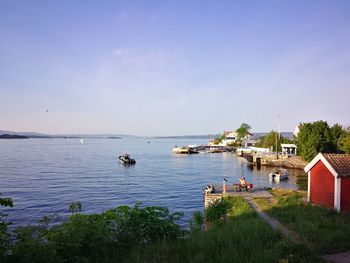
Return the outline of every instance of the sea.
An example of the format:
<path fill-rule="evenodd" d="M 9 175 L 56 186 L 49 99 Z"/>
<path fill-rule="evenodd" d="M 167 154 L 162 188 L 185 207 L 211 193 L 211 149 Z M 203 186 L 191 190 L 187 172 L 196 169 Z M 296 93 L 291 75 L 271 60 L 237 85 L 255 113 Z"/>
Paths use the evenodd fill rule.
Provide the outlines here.
<path fill-rule="evenodd" d="M 300 170 L 292 170 L 288 180 L 277 183 L 268 181 L 268 175 L 274 168 L 263 167 L 259 169 L 250 165 L 245 159 L 229 152 L 223 153 L 208 153 L 188 155 L 174 155 L 171 150 L 175 145 L 180 146 L 188 144 L 204 145 L 209 141 L 205 139 L 163 139 L 136 138 L 128 139 L 96 138 L 86 138 L 82 144 L 80 138 L 38 139 L 26 139 L 0 140 L 0 192 L 3 196 L 13 198 L 14 208 L 0 208 L 8 215 L 6 220 L 12 222 L 12 228 L 19 226 L 36 225 L 42 217 L 47 215 L 58 214 L 65 220 L 69 214 L 68 207 L 70 202 L 81 202 L 83 213 L 99 213 L 123 205 L 133 206 L 138 203 L 142 206 L 163 206 L 169 208 L 170 212 L 183 212 L 185 216 L 178 222 L 186 228 L 195 211 L 203 211 L 204 207 L 203 188 L 208 184 L 220 185 L 225 177 L 227 184 L 239 183 L 238 179 L 243 176 L 257 188 L 270 187 L 280 187 L 294 189 L 298 189 L 296 176 L 305 174 Z M 128 153 L 136 160 L 136 164 L 132 166 L 124 166 L 119 163 L 118 156 L 124 153 Z"/>

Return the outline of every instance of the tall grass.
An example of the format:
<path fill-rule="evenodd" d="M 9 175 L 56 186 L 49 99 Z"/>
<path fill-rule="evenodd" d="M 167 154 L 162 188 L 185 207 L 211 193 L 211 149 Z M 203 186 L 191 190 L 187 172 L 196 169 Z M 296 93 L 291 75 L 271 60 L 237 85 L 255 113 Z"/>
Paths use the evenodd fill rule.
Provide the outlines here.
<path fill-rule="evenodd" d="M 272 230 L 267 224 L 263 222 L 242 198 L 238 197 L 227 199 L 231 206 L 229 219 L 226 222 L 220 221 L 212 225 L 207 231 L 194 233 L 186 239 L 173 242 L 161 242 L 148 247 L 133 250 L 125 262 L 280 262 L 318 262 L 318 260 L 311 254 L 309 250 L 301 246 L 297 246 L 284 238 L 278 233 Z"/>
<path fill-rule="evenodd" d="M 0 255 L 0 261 L 7 262 L 130 262 L 221 262 L 320 262 L 309 249 L 293 243 L 282 236 L 259 218 L 255 212 L 242 197 L 228 197 L 223 204 L 228 215 L 216 217 L 216 221 L 212 222 L 205 232 L 201 230 L 202 217 L 197 214 L 193 222 L 191 231 L 184 231 L 175 222 L 181 217 L 181 213 L 170 214 L 168 209 L 159 207 L 150 207 L 142 208 L 137 205 L 133 208 L 127 207 L 119 207 L 100 214 L 85 215 L 80 214 L 80 206 L 71 206 L 73 215 L 69 217 L 68 222 L 50 227 L 46 225 L 31 226 L 16 230 L 14 236 L 16 242 L 4 250 L 12 253 Z M 215 214 L 222 215 L 222 206 L 219 210 L 213 210 Z"/>
<path fill-rule="evenodd" d="M 318 206 L 315 206 L 305 203 L 306 192 L 283 190 L 285 191 L 272 191 L 277 202 L 274 204 L 270 202 L 270 205 L 262 200 L 257 200 L 257 203 L 262 206 L 269 215 L 273 217 L 310 243 L 318 255 L 347 250 L 350 249 L 350 213 L 339 213 L 331 209 Z"/>

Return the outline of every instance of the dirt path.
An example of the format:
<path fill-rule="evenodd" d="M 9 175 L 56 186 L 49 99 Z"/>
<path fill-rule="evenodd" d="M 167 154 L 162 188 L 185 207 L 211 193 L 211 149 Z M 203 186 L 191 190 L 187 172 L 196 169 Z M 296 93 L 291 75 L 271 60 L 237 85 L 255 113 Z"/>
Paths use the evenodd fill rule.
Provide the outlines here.
<path fill-rule="evenodd" d="M 297 244 L 301 244 L 305 245 L 309 248 L 312 249 L 312 248 L 311 244 L 310 244 L 304 240 L 303 240 L 295 233 L 289 230 L 284 226 L 281 224 L 276 220 L 272 218 L 263 211 L 251 198 L 245 197 L 245 199 L 249 204 L 257 213 L 260 218 L 261 218 L 275 230 L 276 230 L 283 234 L 284 236 L 292 241 Z"/>
<path fill-rule="evenodd" d="M 244 198 L 249 204 L 257 213 L 260 218 L 261 218 L 274 229 L 278 231 L 284 235 L 284 236 L 292 241 L 297 244 L 302 244 L 306 246 L 310 249 L 313 249 L 311 244 L 306 241 L 301 239 L 297 234 L 289 230 L 281 224 L 276 220 L 272 218 L 263 211 L 261 209 L 252 199 L 248 197 L 244 197 Z M 340 253 L 322 256 L 321 258 L 327 262 L 338 263 L 349 263 L 350 261 L 350 251 Z"/>

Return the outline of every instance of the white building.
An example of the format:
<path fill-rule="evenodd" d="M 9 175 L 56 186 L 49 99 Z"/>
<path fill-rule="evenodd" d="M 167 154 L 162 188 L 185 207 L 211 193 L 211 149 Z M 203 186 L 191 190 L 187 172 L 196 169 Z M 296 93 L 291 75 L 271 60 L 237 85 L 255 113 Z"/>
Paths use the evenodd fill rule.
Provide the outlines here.
<path fill-rule="evenodd" d="M 237 134 L 234 130 L 233 132 L 230 132 L 226 134 L 225 138 L 222 142 L 221 145 L 226 146 L 230 144 L 235 143 L 237 138 Z"/>
<path fill-rule="evenodd" d="M 285 153 L 289 155 L 296 155 L 297 153 L 297 146 L 294 144 L 281 144 L 282 152 L 283 153 Z"/>

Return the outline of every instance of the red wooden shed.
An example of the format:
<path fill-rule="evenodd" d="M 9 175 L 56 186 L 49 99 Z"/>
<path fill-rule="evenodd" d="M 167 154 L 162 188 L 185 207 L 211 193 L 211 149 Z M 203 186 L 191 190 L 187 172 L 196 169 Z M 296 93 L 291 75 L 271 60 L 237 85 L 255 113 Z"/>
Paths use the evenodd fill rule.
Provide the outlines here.
<path fill-rule="evenodd" d="M 350 211 L 350 154 L 327 154 L 319 153 L 304 169 L 308 174 L 308 202 L 321 205 L 341 211 Z"/>

